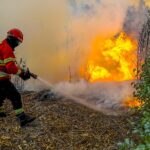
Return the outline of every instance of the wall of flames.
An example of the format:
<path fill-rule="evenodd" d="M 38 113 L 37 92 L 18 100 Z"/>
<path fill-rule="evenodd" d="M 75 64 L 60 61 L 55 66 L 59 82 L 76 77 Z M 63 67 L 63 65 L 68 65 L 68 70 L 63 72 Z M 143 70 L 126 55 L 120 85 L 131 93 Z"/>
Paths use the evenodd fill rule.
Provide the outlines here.
<path fill-rule="evenodd" d="M 104 39 L 103 39 L 99 36 L 94 39 L 92 46 L 91 51 L 87 57 L 85 64 L 80 68 L 80 75 L 85 79 L 91 82 L 103 81 L 117 81 L 122 82 L 120 81 L 134 80 L 136 75 L 134 71 L 133 71 L 137 66 L 137 52 L 138 44 L 137 39 L 134 38 L 124 32 L 122 32 L 112 38 Z M 123 105 L 127 107 L 139 107 L 143 104 L 140 100 L 136 99 L 131 96 L 132 97 L 125 97 L 123 101 Z"/>
<path fill-rule="evenodd" d="M 112 38 L 106 39 L 105 40 L 100 37 L 96 37 L 93 42 L 91 51 L 90 52 L 86 59 L 86 61 L 84 65 L 80 68 L 80 75 L 87 80 L 91 82 L 102 81 L 120 81 L 131 80 L 135 79 L 135 74 L 133 71 L 134 68 L 136 68 L 137 56 L 137 40 L 123 32 L 122 32 Z"/>

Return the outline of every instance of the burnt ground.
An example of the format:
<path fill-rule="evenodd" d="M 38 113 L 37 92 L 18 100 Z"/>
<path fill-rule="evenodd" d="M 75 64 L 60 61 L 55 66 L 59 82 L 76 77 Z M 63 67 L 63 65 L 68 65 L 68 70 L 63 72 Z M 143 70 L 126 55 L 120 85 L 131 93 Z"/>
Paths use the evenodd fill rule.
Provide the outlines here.
<path fill-rule="evenodd" d="M 2 119 L 0 117 L 0 150 L 117 150 L 117 143 L 125 138 L 130 131 L 130 124 L 128 123 L 128 119 L 133 117 L 131 115 L 127 114 L 123 116 L 107 116 L 102 113 L 91 110 L 83 106 L 81 106 L 70 101 L 60 101 L 62 100 L 52 101 L 48 100 L 44 101 L 38 101 L 36 97 L 36 93 L 25 93 L 22 95 L 23 99 L 24 107 L 25 111 L 32 115 L 37 117 L 36 121 L 28 126 L 23 128 L 20 128 L 16 120 L 14 112 L 12 111 L 12 107 L 9 101 L 6 101 L 4 106 L 8 115 L 6 118 Z"/>

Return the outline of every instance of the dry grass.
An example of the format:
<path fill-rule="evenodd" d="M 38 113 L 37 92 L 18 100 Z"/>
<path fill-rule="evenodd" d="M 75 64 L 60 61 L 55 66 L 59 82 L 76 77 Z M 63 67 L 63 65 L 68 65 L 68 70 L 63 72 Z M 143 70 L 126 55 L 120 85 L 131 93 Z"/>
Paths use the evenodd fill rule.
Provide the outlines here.
<path fill-rule="evenodd" d="M 49 100 L 41 102 L 34 98 L 37 93 L 27 93 L 23 95 L 24 103 L 24 107 L 27 112 L 37 117 L 36 121 L 28 126 L 24 128 L 20 128 L 15 118 L 10 102 L 5 102 L 5 107 L 8 114 L 6 118 L 0 120 L 0 149 L 3 150 L 117 150 L 117 142 L 121 141 L 126 137 L 130 130 L 130 126 L 127 120 L 130 116 L 107 116 L 99 112 L 97 112 L 76 104 L 72 102 L 64 101 L 49 101 Z"/>

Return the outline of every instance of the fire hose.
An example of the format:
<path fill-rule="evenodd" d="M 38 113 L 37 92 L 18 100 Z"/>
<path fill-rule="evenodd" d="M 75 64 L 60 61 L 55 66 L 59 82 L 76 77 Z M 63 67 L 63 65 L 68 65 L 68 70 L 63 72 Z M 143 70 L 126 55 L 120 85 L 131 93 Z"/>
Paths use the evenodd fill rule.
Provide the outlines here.
<path fill-rule="evenodd" d="M 32 77 L 34 79 L 38 79 L 38 76 L 35 74 L 31 72 L 30 72 L 29 68 L 27 68 L 26 73 L 30 75 L 30 77 Z"/>
<path fill-rule="evenodd" d="M 31 73 L 29 73 L 32 78 L 34 79 L 38 79 L 38 76 L 36 74 L 29 72 Z"/>

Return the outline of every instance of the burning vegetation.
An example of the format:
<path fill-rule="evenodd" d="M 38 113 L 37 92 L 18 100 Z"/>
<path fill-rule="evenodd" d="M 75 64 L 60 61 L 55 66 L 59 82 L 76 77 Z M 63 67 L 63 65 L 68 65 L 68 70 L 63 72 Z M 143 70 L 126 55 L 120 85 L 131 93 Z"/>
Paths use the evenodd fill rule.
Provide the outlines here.
<path fill-rule="evenodd" d="M 141 59 L 141 55 L 143 58 L 143 53 L 142 55 L 139 51 L 140 44 L 139 43 L 139 38 L 141 38 L 142 33 L 140 36 L 139 33 L 144 22 L 141 18 L 140 20 L 139 17 L 145 18 L 146 21 L 146 15 L 148 11 L 148 9 L 145 4 L 145 2 L 141 0 L 137 8 L 133 7 L 129 7 L 127 12 L 122 31 L 111 38 L 105 38 L 105 39 L 101 36 L 99 35 L 94 39 L 92 43 L 91 50 L 88 55 L 87 54 L 86 60 L 82 66 L 80 68 L 79 73 L 80 71 L 80 76 L 85 79 L 91 83 L 102 82 L 117 82 L 132 81 L 137 80 L 138 76 L 139 66 L 145 58 Z M 136 99 L 132 96 L 125 96 L 122 101 L 124 106 L 129 107 L 140 107 L 142 106 L 142 102 L 140 100 Z M 144 51 L 144 55 L 147 54 Z M 137 70 L 135 71 L 132 70 Z"/>
<path fill-rule="evenodd" d="M 122 81 L 131 80 L 135 79 L 135 75 L 133 71 L 134 68 L 136 68 L 137 56 L 136 52 L 137 50 L 137 40 L 129 36 L 124 32 L 122 32 L 118 35 L 110 39 L 103 40 L 102 41 L 100 37 L 97 37 L 93 43 L 93 48 L 87 59 L 86 67 L 85 68 L 81 68 L 81 75 L 86 79 L 91 82 L 102 81 Z"/>
<path fill-rule="evenodd" d="M 130 98 L 130 97 L 126 99 L 124 103 L 125 103 L 125 106 L 133 108 L 136 107 L 141 107 L 143 103 L 144 102 L 142 102 L 139 100 L 135 98 Z"/>

